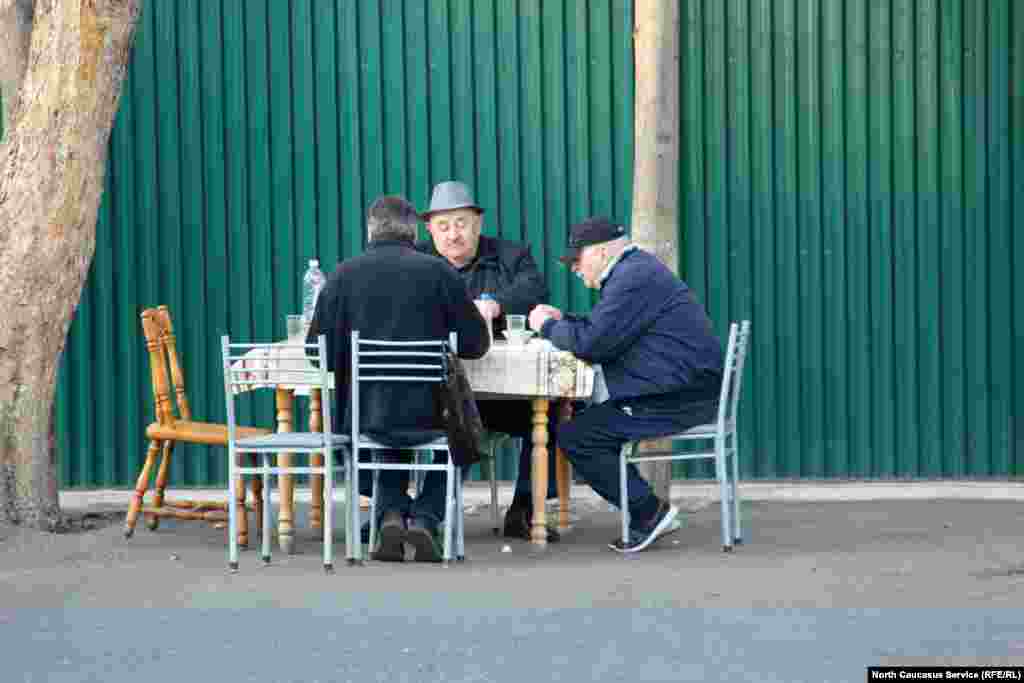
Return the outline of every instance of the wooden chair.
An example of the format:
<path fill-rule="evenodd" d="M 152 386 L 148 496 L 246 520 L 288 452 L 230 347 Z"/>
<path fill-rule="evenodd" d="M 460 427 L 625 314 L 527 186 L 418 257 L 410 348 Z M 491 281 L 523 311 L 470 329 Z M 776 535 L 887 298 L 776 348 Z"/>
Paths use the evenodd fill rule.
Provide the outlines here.
<path fill-rule="evenodd" d="M 149 355 L 155 406 L 155 421 L 148 426 L 145 433 L 150 442 L 145 461 L 137 481 L 135 491 L 127 516 L 124 533 L 126 538 L 132 537 L 139 513 L 146 515 L 147 525 L 152 531 L 157 528 L 161 517 L 205 521 L 221 524 L 228 522 L 228 503 L 218 501 L 182 500 L 166 501 L 165 494 L 171 458 L 176 442 L 221 446 L 228 446 L 228 429 L 226 424 L 193 421 L 186 393 L 185 379 L 176 349 L 176 341 L 169 312 L 165 305 L 142 311 L 141 320 Z M 235 488 L 239 508 L 238 541 L 241 546 L 248 545 L 248 530 L 245 487 L 240 483 Z M 262 481 L 255 477 L 252 482 L 257 532 L 262 528 Z M 156 477 L 155 489 L 151 506 L 143 503 L 157 456 L 162 451 L 163 455 Z M 248 427 L 238 427 L 239 439 L 272 434 L 271 430 Z"/>

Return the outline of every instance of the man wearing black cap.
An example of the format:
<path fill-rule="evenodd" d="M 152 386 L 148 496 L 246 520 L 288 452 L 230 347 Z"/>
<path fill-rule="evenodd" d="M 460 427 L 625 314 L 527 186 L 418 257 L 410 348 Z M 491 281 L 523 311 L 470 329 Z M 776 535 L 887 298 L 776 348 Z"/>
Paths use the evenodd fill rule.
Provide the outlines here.
<path fill-rule="evenodd" d="M 571 226 L 567 252 L 560 258 L 590 288 L 600 290 L 600 300 L 587 316 L 564 315 L 552 306 L 537 306 L 529 316 L 529 326 L 556 346 L 601 367 L 609 399 L 590 406 L 560 427 L 557 442 L 580 473 L 604 499 L 616 505 L 620 503 L 619 454 L 624 442 L 673 434 L 715 420 L 724 364 L 720 340 L 713 334 L 709 318 L 686 284 L 673 274 L 657 257 L 630 244 L 623 227 L 598 216 Z M 641 552 L 662 535 L 679 529 L 678 510 L 668 502 L 658 499 L 632 463 L 627 469 L 631 528 L 629 540 L 615 539 L 609 547 L 622 553 Z"/>

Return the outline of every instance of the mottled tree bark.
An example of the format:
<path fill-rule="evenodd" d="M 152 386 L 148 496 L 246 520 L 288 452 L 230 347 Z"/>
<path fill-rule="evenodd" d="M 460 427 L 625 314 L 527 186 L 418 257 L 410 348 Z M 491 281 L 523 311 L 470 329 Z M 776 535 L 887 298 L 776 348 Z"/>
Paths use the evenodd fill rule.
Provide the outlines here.
<path fill-rule="evenodd" d="M 1 46 L 5 131 L 0 151 L 0 468 L 0 520 L 48 528 L 58 525 L 57 470 L 48 440 L 58 361 L 90 267 L 95 245 L 96 218 L 104 184 L 107 144 L 126 72 L 141 0 L 36 0 L 30 5 L 31 42 L 23 78 L 9 106 L 8 75 L 17 72 L 14 40 Z M 23 0 L 0 0 L 0 21 L 24 15 Z"/>
<path fill-rule="evenodd" d="M 16 107 L 20 86 L 23 80 L 28 61 L 35 0 L 0 0 L 0 92 L 3 102 L 3 119 L 4 131 L 8 130 L 12 118 L 11 114 Z"/>
<path fill-rule="evenodd" d="M 678 275 L 678 233 L 679 85 L 679 10 L 677 0 L 637 0 L 635 7 L 634 53 L 635 59 L 635 148 L 632 229 L 633 242 L 655 254 Z M 648 462 L 638 464 L 639 469 L 659 497 L 668 501 L 671 482 L 671 462 Z M 668 450 L 668 442 L 648 442 L 641 450 Z"/>

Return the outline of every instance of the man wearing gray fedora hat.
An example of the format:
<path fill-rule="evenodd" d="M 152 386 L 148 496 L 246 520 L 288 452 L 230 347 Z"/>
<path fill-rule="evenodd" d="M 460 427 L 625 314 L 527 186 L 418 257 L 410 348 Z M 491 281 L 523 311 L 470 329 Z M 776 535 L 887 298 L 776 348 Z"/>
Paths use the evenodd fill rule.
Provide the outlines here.
<path fill-rule="evenodd" d="M 421 214 L 428 227 L 431 238 L 417 243 L 417 248 L 426 253 L 442 257 L 459 273 L 478 309 L 497 335 L 504 327 L 507 314 L 528 315 L 532 308 L 548 300 L 548 288 L 526 245 L 481 234 L 484 210 L 475 201 L 469 186 L 459 181 L 444 181 L 434 187 L 429 208 Z M 513 501 L 506 514 L 503 535 L 529 540 L 532 517 L 532 497 L 530 479 L 532 452 L 532 408 L 529 401 L 478 401 L 484 428 L 520 437 L 523 445 Z M 548 498 L 555 497 L 554 458 L 550 458 Z M 548 427 L 553 440 L 557 429 L 557 417 L 552 410 Z M 557 531 L 548 527 L 548 541 L 559 540 Z"/>

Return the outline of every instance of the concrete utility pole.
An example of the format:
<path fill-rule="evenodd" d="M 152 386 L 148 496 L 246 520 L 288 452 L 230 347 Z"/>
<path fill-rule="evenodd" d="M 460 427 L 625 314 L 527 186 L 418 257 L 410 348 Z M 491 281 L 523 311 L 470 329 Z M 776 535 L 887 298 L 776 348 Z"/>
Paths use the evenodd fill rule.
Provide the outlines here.
<path fill-rule="evenodd" d="M 632 240 L 642 248 L 656 254 L 675 274 L 679 273 L 678 206 L 679 117 L 679 10 L 677 0 L 636 0 L 634 42 L 635 70 L 635 153 L 633 193 Z M 671 481 L 671 462 L 651 462 L 639 464 L 639 469 L 661 499 L 668 501 Z M 643 450 L 668 450 L 668 442 L 650 442 Z"/>

